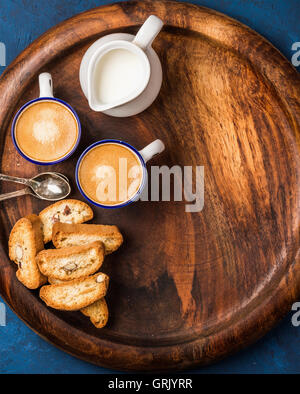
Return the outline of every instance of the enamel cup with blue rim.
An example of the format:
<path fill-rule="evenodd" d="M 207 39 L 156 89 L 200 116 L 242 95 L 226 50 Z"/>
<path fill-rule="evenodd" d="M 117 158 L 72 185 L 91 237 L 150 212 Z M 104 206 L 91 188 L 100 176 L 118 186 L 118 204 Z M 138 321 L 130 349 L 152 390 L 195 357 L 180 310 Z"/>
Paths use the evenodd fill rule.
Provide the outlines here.
<path fill-rule="evenodd" d="M 106 208 L 118 208 L 126 206 L 134 201 L 138 200 L 147 182 L 147 174 L 146 163 L 156 155 L 162 152 L 165 148 L 163 142 L 159 139 L 152 142 L 143 149 L 139 151 L 131 145 L 122 141 L 111 139 L 105 139 L 97 142 L 88 147 L 81 155 L 77 163 L 75 176 L 77 185 L 82 195 L 91 203 L 99 207 Z"/>
<path fill-rule="evenodd" d="M 19 154 L 27 160 L 35 164 L 44 165 L 56 164 L 65 160 L 73 154 L 79 143 L 81 135 L 81 127 L 79 118 L 74 109 L 64 101 L 53 97 L 53 85 L 50 73 L 43 73 L 39 75 L 39 81 L 40 97 L 30 101 L 23 105 L 14 117 L 11 130 L 13 142 Z"/>

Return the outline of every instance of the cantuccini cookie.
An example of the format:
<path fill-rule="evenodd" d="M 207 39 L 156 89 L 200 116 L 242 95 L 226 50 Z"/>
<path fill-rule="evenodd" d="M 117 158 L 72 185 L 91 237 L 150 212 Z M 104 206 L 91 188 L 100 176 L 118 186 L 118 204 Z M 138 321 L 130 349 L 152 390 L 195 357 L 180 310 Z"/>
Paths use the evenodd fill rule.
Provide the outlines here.
<path fill-rule="evenodd" d="M 40 290 L 40 298 L 50 307 L 56 309 L 70 311 L 82 309 L 98 300 L 106 295 L 109 281 L 109 277 L 103 273 L 98 273 L 94 275 L 86 278 L 76 279 L 62 283 L 43 286 Z"/>
<path fill-rule="evenodd" d="M 20 282 L 21 282 L 27 287 L 31 289 L 35 289 L 39 287 L 47 281 L 46 277 L 43 276 L 40 271 L 35 260 L 36 254 L 44 249 L 42 224 L 40 219 L 37 215 L 31 214 L 17 221 L 10 234 L 9 241 L 9 256 L 11 260 L 18 264 L 18 269 L 16 275 Z"/>
<path fill-rule="evenodd" d="M 79 246 L 75 246 L 59 249 L 50 249 L 41 251 L 37 256 L 36 260 L 40 270 L 45 276 L 65 281 L 88 276 L 97 272 L 100 268 L 103 262 L 105 254 L 105 249 L 103 244 L 100 240 L 95 242 Z"/>
<path fill-rule="evenodd" d="M 40 212 L 39 216 L 43 224 L 44 239 L 44 243 L 51 241 L 52 235 L 52 230 L 53 224 L 59 222 L 73 224 L 83 223 L 92 219 L 93 217 L 93 212 L 91 208 L 85 203 L 81 201 L 73 199 L 69 199 L 65 200 L 59 201 L 51 205 Z"/>
<path fill-rule="evenodd" d="M 62 223 L 55 223 L 53 226 L 52 239 L 53 245 L 57 248 L 67 247 L 76 245 L 80 245 L 96 241 L 101 241 L 105 246 L 106 254 L 110 254 L 119 248 L 123 242 L 123 237 L 119 230 L 117 226 L 111 225 L 83 224 L 79 224 L 73 225 Z"/>
<path fill-rule="evenodd" d="M 107 323 L 108 322 L 109 314 L 108 307 L 105 298 L 102 298 L 88 306 L 82 309 L 81 310 L 81 311 L 84 315 L 89 317 L 92 323 L 95 327 L 100 328 L 104 327 Z"/>

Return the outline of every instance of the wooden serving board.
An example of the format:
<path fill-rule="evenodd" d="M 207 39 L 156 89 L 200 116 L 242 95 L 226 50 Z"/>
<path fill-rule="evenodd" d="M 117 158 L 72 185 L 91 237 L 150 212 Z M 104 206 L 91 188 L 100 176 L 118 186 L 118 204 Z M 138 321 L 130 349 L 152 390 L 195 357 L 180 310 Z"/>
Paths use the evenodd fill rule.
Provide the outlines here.
<path fill-rule="evenodd" d="M 194 367 L 217 360 L 253 342 L 266 333 L 289 309 L 300 293 L 299 221 L 300 217 L 300 82 L 299 75 L 287 60 L 268 42 L 252 30 L 236 21 L 214 11 L 188 4 L 169 1 L 133 1 L 97 8 L 73 17 L 48 31 L 31 45 L 7 68 L 0 81 L 0 126 L 1 172 L 12 175 L 30 177 L 44 170 L 60 171 L 72 179 L 73 197 L 81 198 L 74 182 L 75 164 L 81 152 L 90 144 L 105 137 L 123 139 L 140 149 L 158 137 L 165 142 L 166 151 L 152 161 L 152 165 L 203 165 L 205 169 L 205 207 L 200 213 L 185 213 L 185 202 L 139 202 L 118 210 L 95 209 L 95 223 L 118 224 L 126 241 L 119 251 L 107 257 L 103 270 L 110 275 L 111 281 L 108 296 L 110 319 L 108 326 L 100 330 L 93 327 L 87 318 L 77 312 L 69 313 L 50 309 L 39 299 L 37 291 L 28 291 L 15 277 L 16 266 L 8 260 L 7 241 L 12 225 L 22 216 L 42 209 L 48 205 L 29 196 L 1 203 L 0 286 L 1 294 L 19 317 L 41 336 L 69 353 L 102 366 L 126 370 L 164 370 Z M 84 52 L 98 37 L 115 32 L 135 33 L 149 14 L 157 14 L 166 24 L 153 45 L 162 62 L 164 77 L 161 94 L 149 109 L 137 116 L 120 119 L 91 111 L 79 85 L 79 67 Z M 22 159 L 13 147 L 10 132 L 12 117 L 21 105 L 38 95 L 37 76 L 44 71 L 52 73 L 56 96 L 70 103 L 78 112 L 83 128 L 83 137 L 75 155 L 64 163 L 49 167 L 38 167 Z M 1 193 L 15 189 L 16 185 L 1 183 Z"/>

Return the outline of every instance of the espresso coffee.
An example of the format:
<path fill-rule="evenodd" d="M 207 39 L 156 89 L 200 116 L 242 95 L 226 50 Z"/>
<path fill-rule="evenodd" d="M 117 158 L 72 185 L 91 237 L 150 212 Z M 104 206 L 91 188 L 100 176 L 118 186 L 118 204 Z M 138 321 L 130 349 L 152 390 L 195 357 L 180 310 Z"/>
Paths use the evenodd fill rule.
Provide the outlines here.
<path fill-rule="evenodd" d="M 62 158 L 72 151 L 78 139 L 78 123 L 73 113 L 64 105 L 54 101 L 39 101 L 28 106 L 20 115 L 17 120 L 15 127 L 15 137 L 18 147 L 25 155 L 34 160 L 41 162 L 50 162 L 58 160 Z"/>
<path fill-rule="evenodd" d="M 143 167 L 137 155 L 131 150 L 123 145 L 115 143 L 104 143 L 92 148 L 83 158 L 80 164 L 78 172 L 79 182 L 84 193 L 92 200 L 103 205 L 116 205 L 124 203 L 134 197 L 141 185 L 143 177 Z"/>

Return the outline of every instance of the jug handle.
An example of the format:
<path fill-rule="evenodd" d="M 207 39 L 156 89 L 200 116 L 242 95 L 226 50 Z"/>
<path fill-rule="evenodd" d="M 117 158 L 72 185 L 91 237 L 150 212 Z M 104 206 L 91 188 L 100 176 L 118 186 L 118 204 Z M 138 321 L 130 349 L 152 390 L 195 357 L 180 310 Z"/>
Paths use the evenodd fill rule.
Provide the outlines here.
<path fill-rule="evenodd" d="M 151 45 L 153 41 L 161 30 L 163 26 L 163 21 L 157 17 L 153 15 L 150 15 L 141 27 L 138 32 L 133 41 L 133 43 L 139 47 L 144 50 Z"/>

